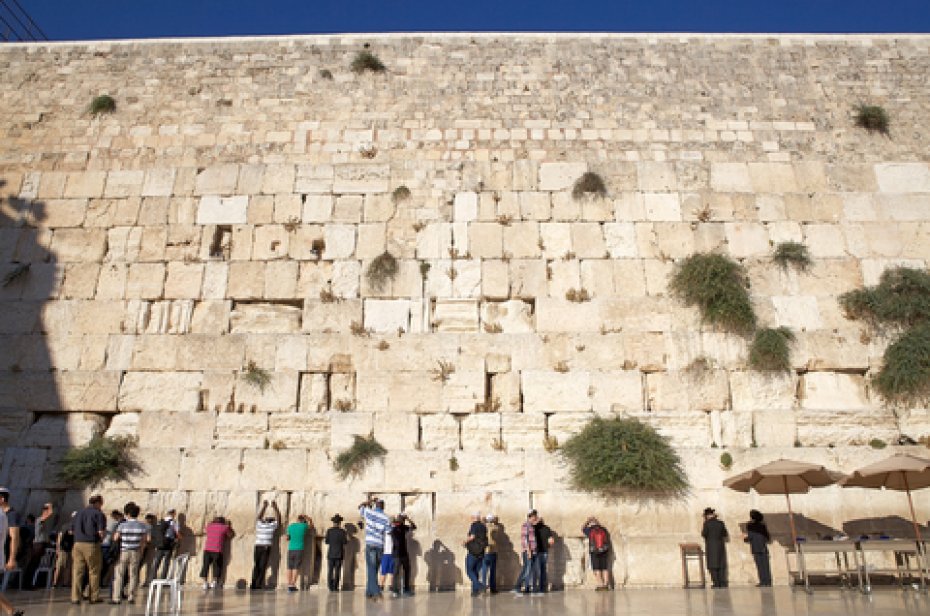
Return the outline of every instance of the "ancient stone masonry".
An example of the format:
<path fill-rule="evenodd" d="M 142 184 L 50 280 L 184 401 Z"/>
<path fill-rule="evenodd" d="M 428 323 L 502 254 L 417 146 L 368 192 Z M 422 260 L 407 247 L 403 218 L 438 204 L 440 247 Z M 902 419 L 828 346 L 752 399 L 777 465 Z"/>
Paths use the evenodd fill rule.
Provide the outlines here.
<path fill-rule="evenodd" d="M 213 513 L 230 516 L 237 530 L 227 579 L 249 578 L 255 507 L 265 498 L 276 497 L 290 517 L 307 511 L 321 528 L 336 510 L 354 522 L 353 509 L 368 491 L 386 495 L 389 513 L 405 508 L 418 525 L 418 581 L 456 582 L 465 558 L 459 546 L 470 510 L 495 511 L 515 543 L 526 508 L 536 506 L 559 536 L 551 579 L 579 585 L 586 569 L 580 525 L 595 512 L 613 532 L 619 584 L 677 584 L 678 542 L 697 538 L 702 507 L 716 506 L 734 532 L 750 506 L 783 513 L 783 500 L 723 491 L 724 476 L 781 456 L 821 462 L 844 471 L 886 455 L 867 443 L 930 436 L 927 409 L 887 409 L 868 387 L 887 342 L 844 316 L 835 298 L 901 263 L 924 268 L 930 259 L 930 36 L 494 35 L 359 35 L 216 40 L 3 45 L 0 49 L 0 272 L 28 262 L 28 272 L 0 290 L 0 482 L 14 489 L 14 503 L 28 511 L 50 498 L 70 510 L 87 495 L 59 484 L 54 466 L 66 448 L 101 432 L 136 436 L 144 472 L 129 483 L 102 486 L 109 505 L 134 499 L 147 511 L 176 506 L 196 532 Z M 569 438 L 592 416 L 638 416 L 669 437 L 683 458 L 693 488 L 687 498 L 665 503 L 609 502 L 569 491 L 562 461 L 545 446 Z M 789 374 L 775 375 L 748 370 L 746 339 L 702 326 L 698 312 L 671 298 L 666 286 L 677 260 L 704 251 L 720 251 L 745 265 L 760 326 L 787 326 L 797 335 Z M 831 489 L 796 498 L 797 510 L 828 527 L 841 528 L 843 520 L 904 514 L 899 495 Z M 331 461 L 358 436 L 370 433 L 389 451 L 357 479 L 339 482 Z M 772 246 L 790 239 L 807 245 L 814 263 L 807 273 L 772 266 Z M 855 105 L 880 104 L 892 118 L 888 138 L 854 126 Z M 733 583 L 754 580 L 750 555 L 736 541 L 730 548 Z M 573 182 L 590 170 L 605 180 L 607 196 L 572 197 Z M 366 45 L 388 67 L 382 74 L 351 72 L 351 58 Z M 373 286 L 367 269 L 385 251 L 396 259 L 397 272 Z M 421 564 L 442 545 L 456 554 L 448 572 Z M 115 98 L 114 113 L 90 115 L 87 105 L 100 93 Z M 264 388 L 248 377 L 250 364 L 271 377 Z M 724 447 L 735 463 L 729 471 L 718 462 Z M 930 497 L 919 494 L 918 507 L 930 512 Z M 515 557 L 502 563 L 512 577 Z"/>

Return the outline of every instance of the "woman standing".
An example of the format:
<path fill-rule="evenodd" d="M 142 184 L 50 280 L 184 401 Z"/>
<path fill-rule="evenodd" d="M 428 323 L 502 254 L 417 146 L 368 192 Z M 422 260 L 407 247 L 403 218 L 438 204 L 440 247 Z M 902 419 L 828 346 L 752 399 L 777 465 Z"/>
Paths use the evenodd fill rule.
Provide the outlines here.
<path fill-rule="evenodd" d="M 768 545 L 772 541 L 764 519 L 763 514 L 757 510 L 750 510 L 750 520 L 747 524 L 744 540 L 749 546 L 756 565 L 759 581 L 758 587 L 771 587 L 772 583 Z"/>

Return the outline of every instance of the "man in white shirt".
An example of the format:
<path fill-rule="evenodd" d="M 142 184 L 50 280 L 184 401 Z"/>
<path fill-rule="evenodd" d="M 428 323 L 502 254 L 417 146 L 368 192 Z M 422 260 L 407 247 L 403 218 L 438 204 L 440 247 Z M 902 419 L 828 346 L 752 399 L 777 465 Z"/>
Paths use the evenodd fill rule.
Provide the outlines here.
<path fill-rule="evenodd" d="M 271 504 L 275 515 L 267 517 L 265 515 L 269 502 L 265 500 L 257 517 L 254 552 L 254 563 L 250 590 L 261 590 L 265 588 L 265 576 L 270 555 L 273 545 L 275 534 L 281 524 L 281 514 L 275 500 Z"/>

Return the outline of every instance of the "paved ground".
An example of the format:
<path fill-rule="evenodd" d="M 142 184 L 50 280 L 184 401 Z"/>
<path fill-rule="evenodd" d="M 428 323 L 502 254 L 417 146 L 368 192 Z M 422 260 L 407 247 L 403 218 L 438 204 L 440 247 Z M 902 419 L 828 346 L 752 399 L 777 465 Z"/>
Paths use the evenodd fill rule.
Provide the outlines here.
<path fill-rule="evenodd" d="M 464 592 L 420 593 L 414 597 L 370 602 L 359 592 L 330 593 L 312 590 L 292 595 L 282 592 L 246 593 L 233 590 L 207 592 L 191 589 L 185 590 L 183 613 L 236 615 L 271 614 L 278 616 L 305 616 L 309 614 L 355 614 L 367 616 L 397 616 L 401 615 L 430 616 L 536 616 L 565 614 L 591 616 L 621 615 L 626 616 L 853 616 L 893 616 L 930 613 L 930 594 L 886 588 L 878 589 L 870 597 L 857 592 L 831 589 L 816 591 L 811 596 L 781 586 L 773 589 L 737 588 L 725 590 L 638 589 L 599 593 L 592 590 L 572 590 L 554 593 L 541 597 L 514 597 L 510 592 L 474 600 Z M 71 606 L 65 591 L 57 591 L 50 595 L 42 591 L 21 593 L 12 591 L 7 596 L 29 616 L 123 616 L 144 614 L 145 604 L 112 606 L 108 604 Z"/>

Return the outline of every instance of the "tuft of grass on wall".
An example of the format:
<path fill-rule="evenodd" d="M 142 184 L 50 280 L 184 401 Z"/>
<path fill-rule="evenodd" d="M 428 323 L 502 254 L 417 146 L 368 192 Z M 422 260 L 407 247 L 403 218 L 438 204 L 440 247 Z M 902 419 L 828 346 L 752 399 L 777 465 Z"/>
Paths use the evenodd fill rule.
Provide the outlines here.
<path fill-rule="evenodd" d="M 106 480 L 117 481 L 127 480 L 141 468 L 133 453 L 137 441 L 130 437 L 112 437 L 96 436 L 86 445 L 69 449 L 59 463 L 59 479 L 70 486 L 86 488 L 91 488 Z"/>
<path fill-rule="evenodd" d="M 749 364 L 752 369 L 761 371 L 774 372 L 787 372 L 791 370 L 790 351 L 790 346 L 796 339 L 795 334 L 785 326 L 777 328 L 764 328 L 757 331 L 750 346 L 749 353 Z"/>
<path fill-rule="evenodd" d="M 409 188 L 405 185 L 401 185 L 394 189 L 391 196 L 393 204 L 396 204 L 408 200 L 411 196 L 411 192 Z"/>
<path fill-rule="evenodd" d="M 857 126 L 865 129 L 869 132 L 877 132 L 884 135 L 889 134 L 890 122 L 888 114 L 881 106 L 873 105 L 860 104 L 856 109 L 855 121 Z"/>
<path fill-rule="evenodd" d="M 789 267 L 793 267 L 801 272 L 805 272 L 810 268 L 813 263 L 808 249 L 804 244 L 792 241 L 787 241 L 778 244 L 773 252 L 771 260 L 785 272 Z"/>
<path fill-rule="evenodd" d="M 351 70 L 356 73 L 362 73 L 367 71 L 377 73 L 381 73 L 386 71 L 386 67 L 376 55 L 366 50 L 356 54 L 351 64 Z"/>
<path fill-rule="evenodd" d="M 116 109 L 116 103 L 114 98 L 109 95 L 105 94 L 94 97 L 91 102 L 89 108 L 90 113 L 95 116 L 103 114 L 113 113 Z"/>
<path fill-rule="evenodd" d="M 395 257 L 386 251 L 371 261 L 366 272 L 367 279 L 371 288 L 377 291 L 383 291 L 389 281 L 395 278 L 399 270 L 399 266 Z"/>
<path fill-rule="evenodd" d="M 355 434 L 353 443 L 349 448 L 339 453 L 334 462 L 334 469 L 342 480 L 360 476 L 371 462 L 387 454 L 387 450 L 371 435 L 364 437 Z"/>
<path fill-rule="evenodd" d="M 569 466 L 572 486 L 576 489 L 612 497 L 624 495 L 659 496 L 674 496 L 682 494 L 688 487 L 688 482 L 679 457 L 666 438 L 660 435 L 651 427 L 633 418 L 618 417 L 609 419 L 593 418 L 581 431 L 570 438 L 561 446 L 560 451 Z"/>
<path fill-rule="evenodd" d="M 915 406 L 930 404 L 930 322 L 907 329 L 897 340 L 886 348 L 882 369 L 872 378 L 872 384 L 885 401 L 896 405 Z"/>
<path fill-rule="evenodd" d="M 680 263 L 673 274 L 670 283 L 671 292 L 688 305 L 698 306 L 704 322 L 727 331 L 743 335 L 747 335 L 755 329 L 756 319 L 748 291 L 748 279 L 743 267 L 726 256 L 715 253 L 699 253 L 690 256 Z"/>
<path fill-rule="evenodd" d="M 263 393 L 271 382 L 271 375 L 269 371 L 260 367 L 253 361 L 249 361 L 243 373 L 243 381 L 247 384 Z"/>
<path fill-rule="evenodd" d="M 572 197 L 577 200 L 589 195 L 600 198 L 606 197 L 607 193 L 606 184 L 600 175 L 594 172 L 586 172 L 577 179 L 573 186 L 572 193 Z"/>
<path fill-rule="evenodd" d="M 848 318 L 864 320 L 877 329 L 885 327 L 905 328 L 930 321 L 930 274 L 926 270 L 904 267 L 887 269 L 881 276 L 877 286 L 850 291 L 840 296 L 839 301 Z"/>

